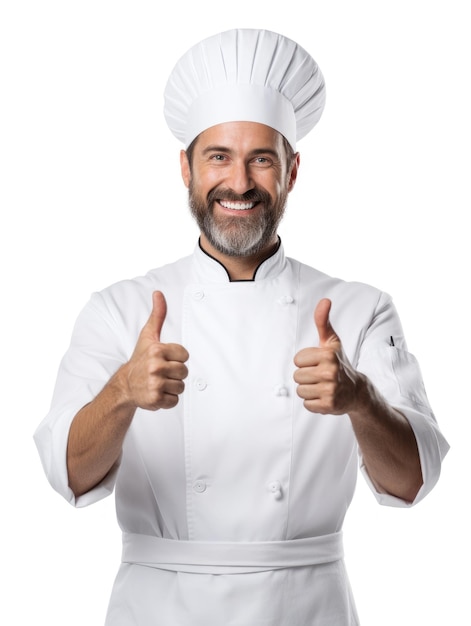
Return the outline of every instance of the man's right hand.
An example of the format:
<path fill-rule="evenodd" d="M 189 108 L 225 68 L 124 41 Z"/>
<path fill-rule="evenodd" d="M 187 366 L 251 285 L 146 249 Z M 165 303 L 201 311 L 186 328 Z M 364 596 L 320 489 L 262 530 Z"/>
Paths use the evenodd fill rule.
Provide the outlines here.
<path fill-rule="evenodd" d="M 129 402 L 136 407 L 150 410 L 167 409 L 174 407 L 178 402 L 178 397 L 184 390 L 184 380 L 188 374 L 188 370 L 185 364 L 189 357 L 187 350 L 182 345 L 170 343 L 166 344 L 160 341 L 161 330 L 167 313 L 167 306 L 165 298 L 162 292 L 156 290 L 153 294 L 153 306 L 151 314 L 141 331 L 135 348 L 130 360 L 123 368 L 125 376 L 126 390 Z"/>
<path fill-rule="evenodd" d="M 130 360 L 121 367 L 92 401 L 83 407 L 75 416 L 70 427 L 67 451 L 67 462 L 69 485 L 76 497 L 84 494 L 104 479 L 121 454 L 124 438 L 138 407 L 151 410 L 173 408 L 178 402 L 178 397 L 184 390 L 184 380 L 189 373 L 185 364 L 189 357 L 188 352 L 181 345 L 161 343 L 160 337 L 167 310 L 165 298 L 161 292 L 157 291 L 153 293 L 153 307 L 150 317 L 142 329 Z"/>

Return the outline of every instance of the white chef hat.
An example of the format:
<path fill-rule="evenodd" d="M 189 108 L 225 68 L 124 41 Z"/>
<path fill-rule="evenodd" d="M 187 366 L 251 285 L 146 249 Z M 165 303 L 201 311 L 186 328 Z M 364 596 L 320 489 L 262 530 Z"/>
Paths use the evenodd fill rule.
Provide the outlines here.
<path fill-rule="evenodd" d="M 325 86 L 322 74 L 313 58 L 297 43 L 279 34 L 267 30 L 249 29 L 233 29 L 210 37 L 193 46 L 180 58 L 169 77 L 164 94 L 164 114 L 170 130 L 187 147 L 205 129 L 218 124 L 231 121 L 252 121 L 267 125 L 282 133 L 295 150 L 296 142 L 306 135 L 320 119 L 325 103 Z"/>

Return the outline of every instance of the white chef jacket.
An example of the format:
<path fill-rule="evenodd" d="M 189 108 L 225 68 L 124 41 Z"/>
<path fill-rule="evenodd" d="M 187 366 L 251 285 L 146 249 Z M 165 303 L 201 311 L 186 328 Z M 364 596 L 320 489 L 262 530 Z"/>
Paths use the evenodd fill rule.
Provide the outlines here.
<path fill-rule="evenodd" d="M 380 504 L 407 507 L 422 499 L 435 485 L 448 447 L 429 406 L 416 359 L 407 351 L 400 322 L 390 297 L 369 285 L 345 282 L 286 257 L 281 247 L 258 267 L 254 280 L 231 282 L 224 267 L 197 246 L 192 255 L 132 280 L 123 281 L 93 295 L 76 322 L 71 344 L 61 363 L 51 409 L 34 435 L 49 483 L 75 507 L 86 506 L 110 494 L 114 488 L 118 521 L 123 533 L 123 561 L 115 581 L 106 626 L 342 626 L 359 624 L 342 558 L 341 528 L 354 491 L 358 464 Z M 332 299 L 331 322 L 352 365 L 369 377 L 386 399 L 409 419 L 417 440 L 425 482 L 412 504 L 376 491 L 363 466 L 349 417 L 308 413 L 296 392 L 293 357 L 302 348 L 319 345 L 312 312 L 323 297 Z M 176 408 L 155 412 L 138 409 L 125 439 L 121 458 L 101 483 L 77 499 L 67 484 L 66 451 L 69 426 L 78 410 L 93 399 L 117 369 L 129 359 L 152 307 L 152 291 L 162 290 L 169 307 L 160 340 L 182 344 L 189 352 L 187 385 Z"/>

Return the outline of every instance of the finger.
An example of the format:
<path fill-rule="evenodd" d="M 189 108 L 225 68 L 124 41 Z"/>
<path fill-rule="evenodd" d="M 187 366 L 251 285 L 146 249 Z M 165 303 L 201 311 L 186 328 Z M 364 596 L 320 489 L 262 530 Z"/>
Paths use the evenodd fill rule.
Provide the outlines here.
<path fill-rule="evenodd" d="M 307 384 L 313 384 L 318 383 L 320 379 L 318 374 L 317 367 L 313 366 L 304 366 L 306 367 L 301 367 L 295 371 L 293 377 L 295 381 L 298 385 Z"/>
<path fill-rule="evenodd" d="M 319 365 L 322 359 L 321 351 L 317 348 L 304 348 L 297 353 L 294 358 L 294 362 L 297 367 L 300 368 L 315 366 Z"/>
<path fill-rule="evenodd" d="M 161 380 L 170 379 L 178 379 L 182 380 L 188 376 L 188 369 L 184 362 L 184 359 L 180 359 L 180 355 L 187 356 L 187 351 L 181 346 L 174 344 L 165 344 L 154 342 L 145 353 L 143 366 L 145 374 L 154 376 Z"/>
<path fill-rule="evenodd" d="M 182 381 L 187 378 L 188 374 L 188 369 L 183 363 L 179 362 L 171 362 L 160 368 L 159 373 L 164 376 L 169 380 L 173 380 Z"/>
<path fill-rule="evenodd" d="M 294 372 L 293 378 L 298 385 L 307 385 L 311 384 L 314 385 L 319 383 L 328 384 L 334 384 L 338 381 L 339 373 L 338 368 L 334 362 L 333 364 L 327 364 L 323 367 L 313 366 L 301 367 Z"/>
<path fill-rule="evenodd" d="M 159 401 L 159 408 L 167 409 L 175 407 L 179 401 L 179 397 L 183 392 L 185 387 L 183 381 L 168 381 L 164 389 Z"/>
<path fill-rule="evenodd" d="M 306 400 L 317 400 L 321 402 L 331 405 L 335 396 L 335 385 L 333 385 L 327 381 L 321 381 L 316 383 L 303 384 L 299 384 L 296 390 L 298 396 Z"/>
<path fill-rule="evenodd" d="M 302 399 L 310 401 L 315 400 L 319 400 L 321 396 L 321 390 L 319 385 L 315 384 L 299 384 L 296 390 L 297 395 Z"/>
<path fill-rule="evenodd" d="M 338 342 L 339 339 L 330 323 L 329 316 L 332 304 L 331 300 L 325 298 L 320 300 L 316 307 L 314 314 L 314 320 L 318 331 L 319 339 L 319 346 L 324 347 L 333 342 Z"/>
<path fill-rule="evenodd" d="M 162 359 L 168 363 L 177 362 L 182 364 L 186 362 L 189 358 L 189 353 L 184 347 L 179 344 L 170 343 L 166 344 L 159 343 L 153 346 L 151 354 L 158 359 Z"/>
<path fill-rule="evenodd" d="M 152 295 L 153 305 L 151 313 L 147 324 L 155 334 L 158 342 L 160 342 L 161 331 L 166 317 L 167 311 L 167 306 L 165 298 L 162 292 L 158 291 L 154 291 Z"/>
<path fill-rule="evenodd" d="M 179 395 L 183 393 L 185 388 L 185 383 L 181 380 L 172 380 L 168 379 L 165 384 L 163 391 L 164 394 L 173 395 Z"/>
<path fill-rule="evenodd" d="M 166 409 L 170 409 L 175 407 L 178 403 L 179 399 L 179 395 L 177 394 L 169 394 L 167 393 L 163 395 L 161 400 L 156 408 Z"/>

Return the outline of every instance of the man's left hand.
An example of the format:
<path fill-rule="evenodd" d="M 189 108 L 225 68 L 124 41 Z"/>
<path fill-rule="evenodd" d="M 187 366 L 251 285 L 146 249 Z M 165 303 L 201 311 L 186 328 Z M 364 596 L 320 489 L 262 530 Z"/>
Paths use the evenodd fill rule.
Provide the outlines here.
<path fill-rule="evenodd" d="M 298 352 L 293 361 L 298 368 L 294 374 L 294 379 L 298 384 L 297 393 L 304 401 L 304 406 L 313 413 L 341 415 L 355 409 L 357 404 L 358 385 L 361 375 L 353 369 L 344 352 L 340 339 L 330 323 L 329 316 L 332 302 L 328 299 L 321 299 L 314 312 L 314 320 L 319 334 L 319 346 L 306 348 Z"/>

